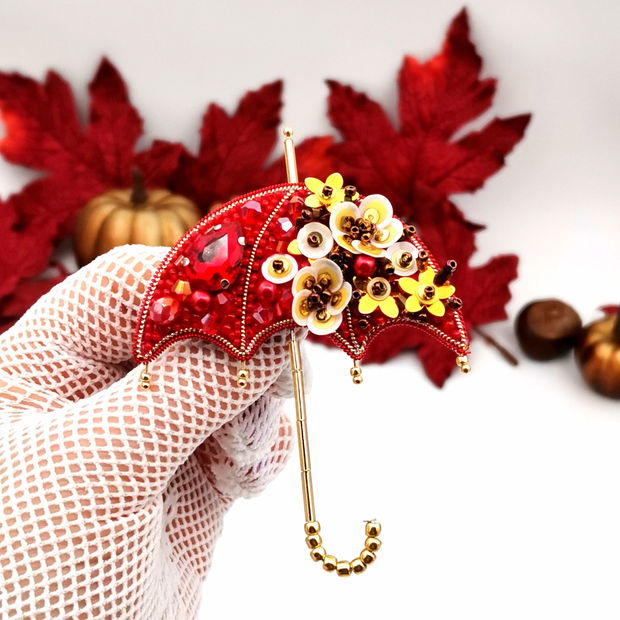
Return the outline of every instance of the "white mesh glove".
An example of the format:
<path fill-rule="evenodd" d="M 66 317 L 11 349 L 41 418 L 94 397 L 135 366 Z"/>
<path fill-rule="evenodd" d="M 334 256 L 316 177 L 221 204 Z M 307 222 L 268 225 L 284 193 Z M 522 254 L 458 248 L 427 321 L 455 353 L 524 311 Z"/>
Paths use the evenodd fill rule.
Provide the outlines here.
<path fill-rule="evenodd" d="M 168 249 L 132 245 L 113 250 L 66 279 L 38 301 L 14 327 L 0 337 L 0 489 L 2 505 L 0 513 L 0 618 L 127 619 L 192 618 L 196 614 L 202 581 L 209 566 L 224 513 L 235 497 L 256 494 L 281 468 L 291 448 L 291 428 L 281 412 L 281 399 L 288 391 L 288 359 L 286 331 L 269 339 L 248 364 L 252 376 L 248 387 L 242 390 L 235 385 L 238 362 L 216 347 L 195 341 L 179 341 L 151 364 L 152 384 L 150 392 L 138 389 L 139 368 L 131 363 L 131 340 L 139 304 L 149 278 Z"/>

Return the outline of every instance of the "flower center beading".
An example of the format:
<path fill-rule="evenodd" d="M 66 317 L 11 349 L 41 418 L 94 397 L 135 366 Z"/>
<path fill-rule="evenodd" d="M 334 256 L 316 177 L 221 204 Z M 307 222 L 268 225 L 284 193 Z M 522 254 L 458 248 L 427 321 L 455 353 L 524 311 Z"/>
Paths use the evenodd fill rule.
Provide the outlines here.
<path fill-rule="evenodd" d="M 370 280 L 367 287 L 367 291 L 371 297 L 378 301 L 381 301 L 387 298 L 391 293 L 391 286 L 387 279 L 381 277 L 377 277 Z"/>
<path fill-rule="evenodd" d="M 308 277 L 304 283 L 304 288 L 311 291 L 302 303 L 302 309 L 304 313 L 316 312 L 316 316 L 320 321 L 324 321 L 328 319 L 329 315 L 326 309 L 329 304 L 336 305 L 339 303 L 342 297 L 340 290 L 333 293 L 328 289 L 332 283 L 331 278 L 326 274 L 321 274 L 317 280 L 312 277 Z"/>
<path fill-rule="evenodd" d="M 404 251 L 397 257 L 396 261 L 399 267 L 404 269 L 408 269 L 413 263 L 413 255 L 409 252 Z"/>
<path fill-rule="evenodd" d="M 323 242 L 323 236 L 318 232 L 313 232 L 308 235 L 307 240 L 308 245 L 314 248 L 320 247 Z"/>
<path fill-rule="evenodd" d="M 419 295 L 422 301 L 432 301 L 435 296 L 436 290 L 434 285 L 426 285 L 420 288 Z"/>
<path fill-rule="evenodd" d="M 363 243 L 369 243 L 374 239 L 377 234 L 377 225 L 368 219 L 363 217 L 355 218 L 351 216 L 343 217 L 342 228 L 349 239 L 347 240 L 359 240 Z"/>
<path fill-rule="evenodd" d="M 326 199 L 328 199 L 332 197 L 334 189 L 330 186 L 328 185 L 324 185 L 322 189 L 322 197 Z"/>

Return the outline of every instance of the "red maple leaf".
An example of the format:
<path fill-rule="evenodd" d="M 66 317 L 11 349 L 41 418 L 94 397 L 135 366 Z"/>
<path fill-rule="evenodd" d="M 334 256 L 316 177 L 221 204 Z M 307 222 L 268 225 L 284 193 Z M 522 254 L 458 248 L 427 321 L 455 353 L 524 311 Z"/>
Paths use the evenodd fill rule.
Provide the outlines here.
<path fill-rule="evenodd" d="M 51 279 L 38 276 L 50 266 L 50 257 L 58 239 L 70 233 L 75 214 L 93 197 L 110 188 L 130 185 L 132 168 L 139 167 L 148 185 L 164 185 L 177 166 L 182 150 L 181 145 L 156 140 L 149 149 L 136 154 L 135 145 L 142 132 L 142 120 L 130 101 L 125 83 L 116 68 L 105 57 L 101 62 L 89 87 L 90 97 L 89 117 L 85 124 L 81 124 L 70 85 L 57 73 L 51 70 L 41 82 L 17 73 L 0 73 L 0 114 L 5 126 L 5 136 L 0 142 L 0 152 L 10 163 L 30 167 L 43 174 L 0 205 L 0 226 L 3 242 L 0 246 L 0 320 L 6 324 L 17 317 L 49 287 L 64 276 L 63 272 Z"/>
<path fill-rule="evenodd" d="M 213 103 L 209 105 L 203 117 L 200 133 L 200 143 L 197 155 L 184 151 L 172 182 L 174 190 L 189 197 L 199 204 L 206 213 L 213 204 L 221 203 L 265 185 L 286 182 L 285 164 L 282 157 L 269 166 L 268 162 L 279 139 L 278 128 L 281 122 L 280 113 L 282 105 L 282 81 L 276 81 L 244 94 L 233 114 L 228 114 L 222 107 Z M 330 173 L 332 137 L 328 136 L 308 138 L 296 147 L 300 175 Z"/>
<path fill-rule="evenodd" d="M 263 175 L 277 182 L 283 181 L 284 167 L 265 166 L 277 138 L 281 100 L 281 82 L 275 82 L 245 95 L 233 116 L 215 104 L 209 106 L 202 121 L 200 153 L 194 157 L 181 144 L 155 140 L 148 149 L 136 153 L 136 143 L 143 133 L 143 121 L 130 100 L 126 84 L 114 65 L 104 57 L 89 87 L 90 105 L 87 123 L 81 123 L 70 86 L 60 75 L 51 70 L 42 82 L 16 73 L 0 73 L 0 113 L 7 133 L 0 143 L 0 152 L 9 162 L 39 170 L 43 175 L 0 204 L 0 232 L 3 243 L 0 247 L 0 322 L 6 327 L 63 274 L 46 279 L 40 275 L 50 266 L 50 258 L 58 240 L 70 234 L 75 215 L 90 199 L 111 188 L 130 186 L 132 169 L 139 168 L 148 187 L 166 187 L 186 194 L 208 210 L 212 203 L 225 200 L 261 185 Z M 300 157 L 312 166 L 327 160 L 331 137 L 309 139 L 300 146 Z"/>
<path fill-rule="evenodd" d="M 600 310 L 606 315 L 613 315 L 619 312 L 620 310 L 620 306 L 611 304 L 609 305 L 604 305 L 599 307 L 599 311 Z"/>
<path fill-rule="evenodd" d="M 470 260 L 476 249 L 475 234 L 483 227 L 468 220 L 450 198 L 452 194 L 475 191 L 483 186 L 484 182 L 504 165 L 505 157 L 522 138 L 530 119 L 528 114 L 492 120 L 481 129 L 455 137 L 456 133 L 491 107 L 496 87 L 495 79 L 481 77 L 482 61 L 470 39 L 467 13 L 463 9 L 452 22 L 440 53 L 423 63 L 410 56 L 405 57 L 398 76 L 399 98 L 399 128 L 395 127 L 383 107 L 363 93 L 332 80 L 328 81 L 330 91 L 328 109 L 330 120 L 343 139 L 334 144 L 332 151 L 336 166 L 349 182 L 389 196 L 398 214 L 416 225 L 422 238 L 439 260 L 455 259 L 460 264 L 453 281 L 464 304 L 464 315 L 470 327 L 506 318 L 505 306 L 510 298 L 509 283 L 516 277 L 517 256 L 509 255 L 496 257 L 483 266 L 471 267 Z M 405 349 L 416 349 L 428 375 L 440 387 L 455 367 L 453 355 L 419 333 L 395 327 L 385 338 L 376 339 L 365 361 L 385 361 Z"/>

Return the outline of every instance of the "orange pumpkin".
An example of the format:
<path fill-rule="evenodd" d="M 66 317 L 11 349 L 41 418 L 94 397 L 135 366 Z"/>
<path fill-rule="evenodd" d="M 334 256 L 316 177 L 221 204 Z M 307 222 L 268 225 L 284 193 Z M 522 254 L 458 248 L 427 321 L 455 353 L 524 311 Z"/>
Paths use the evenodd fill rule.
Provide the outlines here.
<path fill-rule="evenodd" d="M 185 197 L 173 194 L 165 189 L 144 189 L 140 175 L 135 175 L 133 189 L 113 189 L 98 196 L 89 202 L 78 215 L 73 240 L 76 257 L 80 266 L 87 264 L 97 256 L 106 252 L 116 246 L 133 243 L 155 246 L 171 246 L 200 219 L 201 214 L 195 203 Z"/>
<path fill-rule="evenodd" d="M 608 316 L 591 324 L 585 328 L 581 339 L 576 348 L 575 353 L 578 364 L 585 380 L 596 391 L 609 397 L 620 399 L 620 310 L 616 316 Z"/>

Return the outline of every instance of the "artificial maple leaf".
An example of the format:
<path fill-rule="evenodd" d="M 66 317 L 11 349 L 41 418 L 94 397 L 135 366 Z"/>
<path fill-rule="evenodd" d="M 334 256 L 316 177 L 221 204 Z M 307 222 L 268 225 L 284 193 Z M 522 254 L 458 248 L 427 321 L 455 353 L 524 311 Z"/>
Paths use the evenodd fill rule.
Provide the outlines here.
<path fill-rule="evenodd" d="M 92 198 L 108 189 L 130 185 L 132 169 L 141 168 L 146 185 L 165 185 L 176 168 L 183 149 L 182 145 L 156 140 L 148 150 L 135 154 L 135 145 L 142 132 L 142 120 L 130 101 L 125 83 L 116 68 L 104 57 L 89 87 L 91 103 L 88 122 L 82 127 L 70 86 L 58 73 L 50 71 L 42 82 L 16 73 L 0 73 L 0 114 L 5 126 L 5 135 L 0 142 L 0 152 L 9 162 L 38 170 L 44 174 L 0 204 L 0 230 L 3 240 L 0 250 L 0 307 L 25 308 L 26 300 L 35 300 L 37 291 L 42 292 L 48 284 L 40 280 L 29 281 L 49 267 L 51 254 L 58 238 L 70 233 L 75 214 Z M 28 283 L 24 293 L 20 283 Z"/>
<path fill-rule="evenodd" d="M 280 114 L 282 106 L 282 81 L 276 81 L 249 92 L 241 99 L 235 111 L 229 114 L 217 104 L 211 103 L 205 112 L 200 130 L 201 139 L 197 155 L 184 151 L 171 184 L 174 190 L 191 198 L 206 212 L 214 205 L 220 204 L 258 187 L 286 182 L 286 171 L 283 156 L 268 164 L 275 146 L 281 137 L 278 132 L 281 121 Z M 333 141 L 331 135 L 307 138 L 296 147 L 299 176 L 329 174 L 333 167 L 331 152 Z"/>
<path fill-rule="evenodd" d="M 31 219 L 22 224 L 18 223 L 18 216 L 14 205 L 10 203 L 0 203 L 0 238 L 2 242 L 0 246 L 0 300 L 13 291 L 24 274 L 32 275 L 40 270 L 40 266 L 47 263 L 52 247 L 49 233 L 44 228 L 46 223 L 44 218 Z M 34 238 L 39 237 L 40 243 L 27 244 L 23 242 L 24 235 Z M 3 302 L 0 306 L 0 311 L 5 306 Z"/>
<path fill-rule="evenodd" d="M 14 324 L 27 309 L 40 297 L 46 293 L 54 286 L 63 280 L 69 274 L 61 264 L 56 264 L 54 267 L 55 274 L 47 276 L 23 280 L 20 284 L 19 288 L 0 305 L 0 334 Z"/>
<path fill-rule="evenodd" d="M 452 21 L 440 53 L 423 63 L 410 56 L 405 57 L 398 76 L 399 98 L 398 107 L 400 126 L 395 127 L 383 107 L 364 93 L 332 80 L 328 81 L 329 91 L 328 113 L 331 121 L 343 138 L 331 150 L 337 169 L 344 174 L 347 181 L 389 196 L 399 216 L 415 224 L 421 237 L 440 261 L 455 259 L 459 266 L 452 280 L 464 302 L 463 312 L 469 327 L 506 318 L 505 305 L 510 298 L 509 283 L 516 277 L 517 257 L 513 255 L 500 256 L 479 267 L 470 267 L 471 258 L 476 249 L 475 234 L 483 227 L 468 220 L 450 198 L 452 194 L 477 191 L 486 180 L 504 165 L 506 157 L 523 136 L 530 119 L 528 114 L 490 120 L 482 129 L 454 138 L 457 132 L 490 108 L 496 88 L 496 79 L 481 77 L 482 61 L 470 39 L 467 12 L 463 9 Z M 431 381 L 440 386 L 455 368 L 453 357 L 436 343 L 414 332 L 396 328 L 384 338 L 376 339 L 366 357 L 366 361 L 384 361 L 406 349 L 416 349 Z"/>
<path fill-rule="evenodd" d="M 341 173 L 361 187 L 370 187 L 389 196 L 401 216 L 416 222 L 420 213 L 454 193 L 475 191 L 483 185 L 486 179 L 502 167 L 506 156 L 522 137 L 530 119 L 528 114 L 502 119 L 496 118 L 479 131 L 471 132 L 456 140 L 452 139 L 455 133 L 491 105 L 495 89 L 495 80 L 480 78 L 481 60 L 470 40 L 467 14 L 464 9 L 454 19 L 448 31 L 442 51 L 424 64 L 407 55 L 399 72 L 399 96 L 400 128 L 395 128 L 384 109 L 365 94 L 332 80 L 328 81 L 329 91 L 328 112 L 331 122 L 341 133 L 343 140 L 334 145 L 333 153 Z"/>
<path fill-rule="evenodd" d="M 197 156 L 185 150 L 172 183 L 175 190 L 192 199 L 206 211 L 215 203 L 225 202 L 234 196 L 245 193 L 260 186 L 261 177 L 265 171 L 266 164 L 277 139 L 277 128 L 280 122 L 282 82 L 276 81 L 244 95 L 233 114 L 229 114 L 217 104 L 211 103 L 205 112 L 200 130 L 200 143 Z"/>

